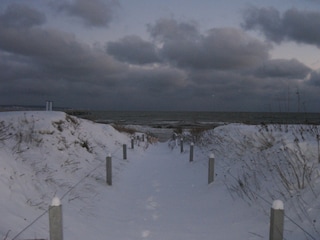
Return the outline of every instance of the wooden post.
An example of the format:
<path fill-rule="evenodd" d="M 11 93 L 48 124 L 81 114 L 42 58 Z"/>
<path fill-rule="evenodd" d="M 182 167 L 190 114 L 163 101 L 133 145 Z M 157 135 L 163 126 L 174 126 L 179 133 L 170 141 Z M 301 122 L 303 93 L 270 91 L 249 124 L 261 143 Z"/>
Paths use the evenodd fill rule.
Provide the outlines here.
<path fill-rule="evenodd" d="M 190 145 L 190 156 L 189 161 L 192 162 L 193 160 L 194 149 L 194 145 L 193 141 Z"/>
<path fill-rule="evenodd" d="M 173 131 L 172 140 L 176 140 L 177 134 L 174 132 Z"/>
<path fill-rule="evenodd" d="M 214 155 L 215 154 L 211 153 L 209 158 L 208 167 L 208 184 L 212 183 L 214 180 Z"/>
<path fill-rule="evenodd" d="M 58 199 L 57 197 L 53 198 L 51 206 L 49 208 L 49 228 L 50 234 L 49 232 L 50 238 L 50 240 L 63 240 L 63 235 L 62 216 L 62 208 L 59 197 Z"/>
<path fill-rule="evenodd" d="M 110 154 L 109 154 L 106 159 L 106 183 L 111 186 L 112 184 L 112 159 Z"/>
<path fill-rule="evenodd" d="M 270 224 L 270 229 L 269 240 L 283 240 L 284 219 L 284 209 L 283 202 L 280 200 L 275 200 L 272 205 L 271 209 Z"/>
<path fill-rule="evenodd" d="M 127 158 L 127 145 L 125 144 L 123 144 L 123 159 L 126 160 Z"/>
<path fill-rule="evenodd" d="M 319 146 L 320 139 L 320 135 L 318 134 L 317 133 L 317 137 L 318 149 L 318 163 L 320 163 L 320 144 Z"/>
<path fill-rule="evenodd" d="M 183 151 L 183 138 L 181 138 L 180 144 L 181 154 Z"/>
<path fill-rule="evenodd" d="M 134 137 L 131 137 L 131 149 L 134 149 Z"/>

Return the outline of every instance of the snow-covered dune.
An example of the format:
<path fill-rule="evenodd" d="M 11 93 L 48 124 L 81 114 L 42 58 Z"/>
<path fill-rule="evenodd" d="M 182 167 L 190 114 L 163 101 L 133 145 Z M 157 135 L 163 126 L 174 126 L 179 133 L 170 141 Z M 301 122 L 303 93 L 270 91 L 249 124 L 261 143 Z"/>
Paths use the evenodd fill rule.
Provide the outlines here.
<path fill-rule="evenodd" d="M 320 159 L 319 146 L 320 126 L 310 125 L 284 125 L 280 124 L 260 125 L 229 124 L 204 133 L 200 141 L 204 146 L 205 152 L 209 150 L 215 153 L 219 165 L 221 177 L 230 193 L 235 198 L 239 197 L 245 201 L 251 206 L 258 206 L 269 215 L 269 207 L 273 200 L 280 199 L 285 202 L 286 224 L 286 230 L 285 235 L 286 239 L 319 239 L 320 223 L 319 213 L 320 205 L 319 197 L 320 193 Z"/>
<path fill-rule="evenodd" d="M 47 210 L 54 196 L 60 197 L 63 206 L 64 234 L 66 239 L 173 239 L 268 239 L 269 223 L 269 211 L 273 200 L 279 199 L 284 202 L 286 215 L 284 235 L 286 239 L 319 239 L 320 221 L 320 185 L 318 156 L 319 152 L 317 136 L 320 130 L 319 126 L 295 125 L 275 125 L 253 126 L 241 124 L 231 124 L 218 127 L 212 130 L 194 132 L 195 148 L 194 161 L 190 164 L 189 157 L 188 132 L 184 133 L 186 137 L 184 152 L 180 153 L 179 143 L 175 141 L 161 142 L 136 142 L 135 149 L 130 149 L 130 135 L 116 131 L 112 126 L 100 124 L 70 116 L 61 112 L 2 112 L 0 116 L 0 216 L 0 239 L 48 239 L 49 231 Z M 105 158 L 110 153 L 113 160 L 113 186 L 108 186 L 105 182 Z M 211 152 L 215 154 L 215 182 L 207 185 L 207 169 L 208 157 Z M 122 160 L 122 144 L 128 144 L 128 160 Z"/>
<path fill-rule="evenodd" d="M 94 207 L 94 199 L 100 194 L 97 186 L 105 184 L 105 159 L 108 153 L 119 157 L 122 152 L 122 144 L 130 144 L 129 136 L 119 133 L 112 127 L 108 125 L 97 124 L 67 115 L 61 112 L 12 112 L 8 113 L 2 112 L 0 116 L 0 159 L 1 163 L 0 176 L 1 206 L 0 210 L 1 220 L 1 235 L 5 235 L 7 231 L 11 231 L 10 236 L 17 234 L 37 216 L 47 209 L 54 196 L 64 197 L 64 201 L 69 202 L 73 201 L 79 204 L 79 211 L 86 209 L 85 213 L 91 214 L 89 209 Z M 47 231 L 46 217 L 38 227 L 31 226 L 40 236 Z M 121 162 L 117 161 L 114 164 L 114 176 L 121 168 Z M 72 189 L 73 186 L 83 179 L 85 178 L 76 188 Z"/>

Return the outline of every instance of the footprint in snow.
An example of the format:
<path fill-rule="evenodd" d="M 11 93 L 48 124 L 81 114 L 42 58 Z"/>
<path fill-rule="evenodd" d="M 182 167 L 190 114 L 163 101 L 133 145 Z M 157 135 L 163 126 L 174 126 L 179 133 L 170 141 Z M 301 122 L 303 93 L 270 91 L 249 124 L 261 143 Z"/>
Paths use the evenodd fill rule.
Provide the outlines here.
<path fill-rule="evenodd" d="M 154 202 L 154 196 L 153 198 L 152 196 L 147 199 L 147 204 L 146 209 L 151 210 L 155 210 L 157 208 L 158 204 L 155 200 Z"/>

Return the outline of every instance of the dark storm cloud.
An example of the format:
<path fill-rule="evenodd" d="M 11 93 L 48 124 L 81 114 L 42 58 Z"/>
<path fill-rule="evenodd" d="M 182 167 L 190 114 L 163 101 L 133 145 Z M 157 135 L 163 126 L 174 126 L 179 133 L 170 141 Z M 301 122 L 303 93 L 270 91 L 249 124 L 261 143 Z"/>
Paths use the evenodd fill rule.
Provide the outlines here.
<path fill-rule="evenodd" d="M 147 90 L 146 94 L 147 92 L 153 94 L 162 92 L 163 93 L 174 92 L 180 88 L 182 88 L 188 84 L 187 76 L 184 71 L 167 66 L 163 66 L 155 68 L 141 68 L 137 67 L 135 68 L 131 68 L 127 75 L 131 77 L 125 82 L 130 86 L 136 89 L 142 89 Z"/>
<path fill-rule="evenodd" d="M 212 29 L 208 34 L 203 40 L 203 51 L 206 52 L 207 58 L 204 59 L 204 61 L 212 62 L 212 66 L 216 66 L 219 68 L 237 68 L 252 67 L 267 59 L 269 56 L 268 52 L 270 49 L 269 45 L 256 39 L 251 37 L 240 30 L 232 28 L 222 28 L 220 29 Z"/>
<path fill-rule="evenodd" d="M 312 72 L 311 72 L 309 76 L 307 84 L 308 83 L 310 85 L 318 87 L 320 87 L 320 71 L 314 71 Z"/>
<path fill-rule="evenodd" d="M 277 77 L 281 78 L 298 79 L 304 79 L 306 76 L 311 70 L 311 69 L 302 63 L 295 59 L 288 60 L 284 59 L 271 59 L 267 61 L 261 66 L 255 70 L 255 74 L 260 77 L 266 77 L 273 78 Z"/>
<path fill-rule="evenodd" d="M 107 54 L 103 48 L 94 48 L 80 42 L 73 34 L 50 28 L 34 26 L 22 30 L 18 27 L 10 25 L 0 25 L 0 32 L 0 98 L 1 102 L 37 104 L 42 103 L 48 99 L 54 100 L 56 105 L 65 106 L 76 106 L 81 107 L 110 109 L 135 107 L 137 110 L 141 107 L 150 108 L 167 104 L 165 97 L 174 99 L 177 91 L 187 85 L 187 77 L 184 71 L 168 66 L 138 66 L 130 67 L 115 60 Z M 139 41 L 146 46 L 153 46 L 144 41 Z M 3 18 L 7 15 L 3 12 L 0 16 Z"/>
<path fill-rule="evenodd" d="M 257 78 L 252 76 L 239 74 L 239 72 L 227 71 L 207 70 L 209 71 L 202 71 L 192 72 L 190 78 L 196 80 L 193 86 L 193 98 L 197 99 L 207 106 L 210 110 L 219 111 L 260 111 L 265 107 L 263 102 L 267 100 L 266 96 L 270 95 L 270 89 L 266 86 L 272 82 L 268 81 L 261 81 Z M 274 81 L 278 87 L 281 88 L 281 81 Z"/>
<path fill-rule="evenodd" d="M 20 29 L 20 27 L 5 24 L 0 24 L 0 49 L 9 53 L 24 57 L 30 62 L 37 65 L 38 69 L 49 72 L 54 73 L 58 72 L 62 75 L 77 75 L 82 74 L 83 78 L 85 76 L 102 75 L 106 73 L 111 73 L 117 70 L 120 64 L 115 62 L 102 51 L 97 50 L 85 44 L 80 43 L 73 34 L 67 33 L 59 30 L 34 26 L 29 28 Z M 10 8 L 10 5 L 0 17 L 7 22 L 11 19 L 7 14 Z M 27 12 L 31 12 L 29 8 Z M 24 16 L 21 12 L 21 16 Z"/>
<path fill-rule="evenodd" d="M 44 23 L 46 20 L 46 18 L 44 14 L 32 8 L 31 8 L 24 4 L 19 4 L 13 3 L 7 7 L 5 11 L 0 17 L 0 25 L 3 25 L 8 27 L 23 28 L 29 28 L 36 25 L 40 25 Z"/>
<path fill-rule="evenodd" d="M 316 73 L 309 74 L 309 81 L 301 81 L 311 70 L 296 60 L 269 60 L 270 45 L 250 36 L 242 30 L 231 28 L 215 28 L 202 33 L 195 22 L 181 22 L 171 19 L 161 19 L 147 28 L 152 41 L 146 41 L 140 37 L 131 35 L 109 43 L 91 46 L 82 42 L 73 33 L 50 28 L 45 24 L 45 16 L 35 9 L 21 5 L 9 5 L 0 15 L 0 103 L 5 104 L 42 104 L 47 100 L 53 100 L 56 106 L 94 109 L 135 110 L 207 110 L 236 111 L 265 110 L 266 103 L 276 104 L 271 96 L 283 96 L 288 90 L 288 81 L 293 86 L 304 84 L 316 94 L 319 86 Z M 81 3 L 75 1 L 68 5 Z M 107 51 L 103 46 L 107 46 Z"/>
<path fill-rule="evenodd" d="M 269 39 L 276 42 L 280 42 L 283 40 L 284 36 L 282 32 L 282 27 L 283 29 L 280 13 L 278 10 L 272 7 L 266 8 L 262 8 L 252 7 L 245 10 L 244 15 L 244 21 L 242 25 L 243 28 L 248 29 L 255 29 L 260 31 Z"/>
<path fill-rule="evenodd" d="M 267 39 L 274 41 L 279 43 L 285 40 L 290 40 L 295 41 L 301 43 L 311 44 L 320 47 L 320 11 L 314 11 L 298 10 L 294 8 L 288 10 L 282 14 L 275 8 L 263 8 L 251 7 L 245 11 L 244 16 L 244 21 L 242 25 L 243 28 L 249 30 L 258 30 L 265 35 Z"/>
<path fill-rule="evenodd" d="M 62 74 L 99 74 L 102 72 L 109 72 L 114 70 L 118 66 L 108 56 L 101 52 L 96 51 L 89 46 L 78 42 L 76 38 L 72 35 L 58 30 L 37 28 L 27 29 L 20 31 L 19 29 L 7 28 L 0 28 L 0 35 L 3 36 L 0 40 L 0 48 L 6 51 L 27 57 L 29 57 L 29 61 L 36 62 L 39 67 L 47 69 L 49 71 L 59 72 Z"/>
<path fill-rule="evenodd" d="M 196 41 L 200 37 L 201 37 L 197 27 L 196 23 L 192 22 L 178 22 L 174 19 L 170 19 L 162 18 L 164 19 L 160 19 L 154 24 L 149 24 L 148 26 L 148 30 L 152 37 L 158 40 L 163 42 L 172 41 L 177 41 L 186 39 L 192 42 Z"/>
<path fill-rule="evenodd" d="M 156 48 L 154 44 L 150 42 L 145 41 L 138 36 L 134 35 L 130 35 L 132 36 L 127 36 L 121 39 L 116 42 L 109 42 L 107 46 L 107 52 L 118 60 L 130 63 L 137 64 L 143 64 L 154 63 L 159 61 L 159 59 L 156 52 Z"/>
<path fill-rule="evenodd" d="M 18 19 L 13 19 L 11 13 L 13 8 L 10 4 L 0 15 L 1 20 L 0 25 L 0 79 L 1 83 L 0 88 L 0 100 L 2 103 L 9 102 L 16 102 L 33 104 L 42 102 L 49 98 L 59 99 L 61 105 L 68 105 L 67 102 L 79 103 L 88 102 L 88 98 L 98 97 L 103 89 L 113 89 L 119 82 L 123 77 L 123 72 L 126 72 L 126 65 L 115 61 L 105 53 L 104 49 L 95 48 L 80 42 L 73 34 L 39 25 L 43 22 L 43 17 L 33 17 L 42 15 L 32 8 L 26 8 L 22 5 L 14 5 L 14 9 L 17 9 L 22 22 L 26 23 L 23 28 Z M 29 18 L 32 20 L 22 21 Z M 96 90 L 101 88 L 100 92 Z"/>
<path fill-rule="evenodd" d="M 309 91 L 313 88 L 308 88 L 303 80 L 304 79 L 292 79 L 284 77 L 274 77 L 276 76 L 266 78 L 237 71 L 226 71 L 208 70 L 206 71 L 195 71 L 191 73 L 189 77 L 196 80 L 193 88 L 194 98 L 197 99 L 202 100 L 202 104 L 211 105 L 213 110 L 226 111 L 287 111 L 288 97 L 293 101 L 296 97 L 297 88 L 301 90 L 301 101 L 307 101 L 307 99 L 316 98 L 315 92 L 320 90 Z M 290 111 L 295 111 L 298 109 L 291 106 Z"/>
<path fill-rule="evenodd" d="M 161 57 L 174 64 L 181 67 L 200 69 L 214 68 L 215 69 L 233 69 L 251 67 L 256 65 L 262 62 L 268 58 L 269 45 L 256 39 L 251 37 L 241 30 L 233 28 L 215 28 L 210 30 L 205 34 L 200 33 L 195 24 L 189 23 L 179 23 L 172 19 L 161 19 L 153 25 L 149 25 L 148 30 L 152 37 L 158 41 L 161 46 L 159 50 Z"/>
<path fill-rule="evenodd" d="M 64 11 L 70 15 L 77 17 L 82 19 L 86 25 L 90 26 L 103 27 L 107 27 L 113 19 L 115 15 L 115 12 L 119 6 L 119 0 L 74 0 L 70 2 L 66 1 L 59 5 L 59 10 Z"/>

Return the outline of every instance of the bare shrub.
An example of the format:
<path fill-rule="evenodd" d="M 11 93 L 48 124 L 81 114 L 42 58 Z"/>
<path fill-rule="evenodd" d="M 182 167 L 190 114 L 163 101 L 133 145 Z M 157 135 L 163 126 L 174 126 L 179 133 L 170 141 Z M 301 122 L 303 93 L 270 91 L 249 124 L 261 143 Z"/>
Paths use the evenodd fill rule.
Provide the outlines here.
<path fill-rule="evenodd" d="M 30 120 L 28 120 L 25 114 L 24 117 L 19 119 L 18 122 L 18 129 L 14 135 L 15 140 L 16 144 L 14 148 L 15 151 L 19 152 L 23 151 L 22 146 L 25 146 L 27 150 L 30 146 L 37 146 L 38 148 L 41 144 L 43 140 L 41 136 L 39 136 L 39 132 L 35 130 L 35 121 L 33 118 Z"/>
<path fill-rule="evenodd" d="M 6 122 L 5 121 L 1 121 L 0 124 L 0 141 L 3 141 L 9 139 L 11 136 L 12 138 L 12 133 L 10 131 L 11 126 L 12 128 L 12 124 L 6 124 Z"/>
<path fill-rule="evenodd" d="M 189 132 L 190 133 L 192 137 L 194 142 L 198 142 L 201 138 L 204 132 L 210 129 L 212 129 L 212 127 L 194 127 L 190 129 Z"/>
<path fill-rule="evenodd" d="M 276 169 L 284 185 L 288 190 L 299 189 L 304 189 L 307 185 L 309 186 L 311 182 L 313 173 L 315 169 L 314 162 L 307 158 L 305 154 L 302 150 L 300 146 L 297 140 L 295 142 L 294 149 L 285 146 L 281 148 L 282 151 L 278 158 L 284 162 L 284 166 L 276 165 Z"/>
<path fill-rule="evenodd" d="M 56 131 L 44 130 L 39 130 L 39 133 L 45 135 L 53 135 L 55 132 Z"/>
<path fill-rule="evenodd" d="M 303 125 L 266 125 L 256 126 L 257 131 L 249 127 L 249 131 L 234 127 L 232 133 L 221 131 L 208 131 L 203 133 L 200 140 L 203 146 L 212 145 L 211 151 L 215 153 L 218 157 L 222 154 L 225 161 L 221 164 L 224 169 L 225 183 L 230 193 L 235 194 L 239 196 L 249 203 L 256 199 L 260 194 L 265 197 L 271 200 L 277 198 L 288 200 L 292 199 L 292 196 L 297 196 L 308 187 L 313 193 L 314 180 L 319 177 L 317 160 L 316 143 L 319 130 L 319 126 Z"/>
<path fill-rule="evenodd" d="M 77 141 L 74 143 L 78 144 L 83 148 L 87 150 L 87 152 L 91 153 L 93 152 L 93 148 L 92 148 L 90 143 L 89 140 L 85 139 L 80 139 L 79 137 L 79 142 Z"/>
<path fill-rule="evenodd" d="M 52 122 L 52 125 L 61 132 L 63 131 L 63 127 L 64 121 L 62 120 L 58 120 L 60 121 L 56 121 Z"/>
<path fill-rule="evenodd" d="M 74 117 L 70 115 L 66 114 L 66 118 L 65 116 L 66 121 L 72 124 L 75 130 L 76 129 L 79 127 L 80 123 L 78 119 L 79 118 Z"/>
<path fill-rule="evenodd" d="M 63 132 L 64 129 L 72 127 L 74 130 L 77 130 L 80 125 L 80 120 L 75 117 L 71 116 L 67 114 L 65 116 L 65 120 L 53 121 L 52 124 L 58 131 Z"/>
<path fill-rule="evenodd" d="M 126 127 L 128 126 L 120 125 L 114 124 L 116 125 L 112 125 L 116 130 L 123 133 L 127 133 L 132 135 L 132 134 L 136 133 L 136 130 L 132 128 Z"/>

